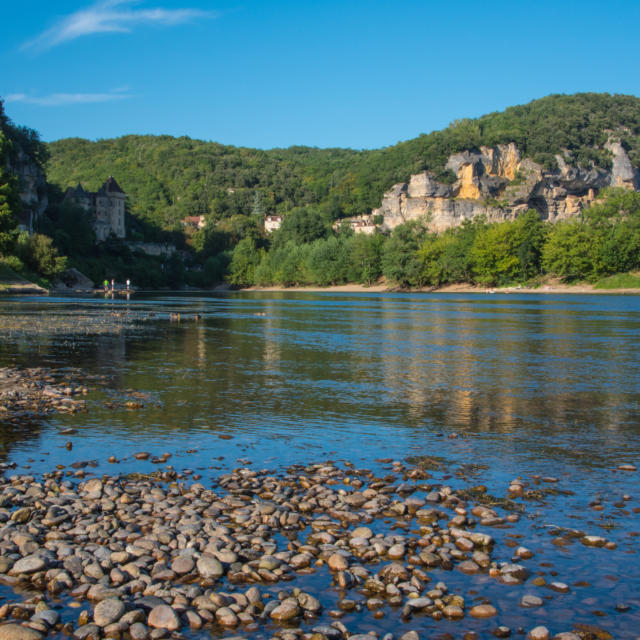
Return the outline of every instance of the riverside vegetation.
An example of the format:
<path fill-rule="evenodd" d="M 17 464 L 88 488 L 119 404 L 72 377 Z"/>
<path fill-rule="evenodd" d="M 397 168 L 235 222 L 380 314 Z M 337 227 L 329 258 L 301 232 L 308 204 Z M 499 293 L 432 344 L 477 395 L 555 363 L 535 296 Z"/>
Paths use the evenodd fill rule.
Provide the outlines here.
<path fill-rule="evenodd" d="M 562 153 L 567 163 L 587 169 L 611 166 L 611 155 L 604 147 L 614 131 L 635 167 L 640 163 L 640 100 L 632 96 L 579 94 L 551 96 L 472 120 L 457 121 L 445 129 L 379 150 L 367 151 L 297 147 L 261 151 L 166 136 L 131 136 L 95 142 L 73 138 L 42 145 L 34 131 L 11 124 L 0 109 L 1 151 L 7 158 L 21 149 L 47 170 L 49 205 L 33 236 L 17 233 L 17 179 L 3 168 L 0 230 L 4 235 L 0 249 L 5 265 L 52 280 L 71 264 L 97 282 L 107 277 L 123 281 L 134 273 L 137 285 L 149 287 L 209 286 L 225 281 L 233 285 L 326 285 L 353 282 L 369 284 L 384 276 L 388 283 L 403 287 L 435 286 L 463 282 L 491 285 L 528 282 L 549 274 L 571 281 L 598 279 L 640 268 L 637 194 L 610 192 L 580 218 L 551 226 L 541 223 L 533 212 L 515 221 L 489 224 L 480 219 L 436 235 L 427 232 L 427 220 L 400 226 L 390 233 L 368 237 L 333 231 L 332 224 L 344 217 L 373 210 L 389 187 L 426 168 L 443 184 L 456 179 L 444 166 L 450 154 L 487 145 L 516 143 L 523 155 L 551 170 Z M 86 213 L 63 202 L 63 190 L 78 182 L 93 190 L 112 172 L 128 194 L 127 229 L 131 240 L 170 242 L 181 250 L 168 258 L 146 256 L 114 238 L 96 246 L 91 222 Z M 285 214 L 284 225 L 269 237 L 261 230 L 264 214 Z M 184 231 L 182 217 L 205 215 L 206 227 L 199 231 Z"/>

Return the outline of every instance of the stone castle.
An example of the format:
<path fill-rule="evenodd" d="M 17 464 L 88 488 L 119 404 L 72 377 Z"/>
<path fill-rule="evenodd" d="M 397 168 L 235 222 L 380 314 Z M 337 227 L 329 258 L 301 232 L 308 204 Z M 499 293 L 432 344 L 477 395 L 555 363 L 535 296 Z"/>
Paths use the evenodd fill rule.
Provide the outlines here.
<path fill-rule="evenodd" d="M 126 194 L 119 186 L 113 177 L 111 175 L 97 192 L 88 192 L 79 184 L 74 188 L 69 188 L 66 193 L 65 198 L 95 216 L 94 230 L 98 242 L 104 241 L 111 235 L 120 238 L 125 238 L 125 206 Z"/>

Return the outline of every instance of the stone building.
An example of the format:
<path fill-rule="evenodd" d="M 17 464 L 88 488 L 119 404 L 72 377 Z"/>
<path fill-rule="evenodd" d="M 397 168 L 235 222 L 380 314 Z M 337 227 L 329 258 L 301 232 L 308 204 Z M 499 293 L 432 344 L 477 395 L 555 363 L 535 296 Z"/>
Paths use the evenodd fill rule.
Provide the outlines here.
<path fill-rule="evenodd" d="M 278 215 L 266 215 L 264 219 L 264 228 L 266 233 L 270 233 L 280 228 L 281 225 L 284 219 L 284 216 Z"/>
<path fill-rule="evenodd" d="M 111 235 L 120 238 L 125 238 L 125 205 L 126 195 L 111 175 L 97 192 L 87 192 L 79 183 L 75 189 L 69 188 L 66 193 L 65 200 L 69 200 L 95 216 L 94 228 L 97 241 L 104 241 Z"/>

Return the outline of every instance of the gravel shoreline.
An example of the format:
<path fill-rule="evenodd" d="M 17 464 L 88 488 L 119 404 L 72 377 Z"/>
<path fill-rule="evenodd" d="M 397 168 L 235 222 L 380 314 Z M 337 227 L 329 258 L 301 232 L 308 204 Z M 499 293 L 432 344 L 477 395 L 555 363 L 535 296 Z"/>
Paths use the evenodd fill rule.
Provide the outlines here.
<path fill-rule="evenodd" d="M 481 594 L 473 599 L 448 584 L 447 574 L 459 580 L 481 576 L 521 591 L 520 608 L 534 610 L 544 604 L 541 598 L 527 593 L 526 584 L 541 584 L 531 563 L 535 554 L 522 543 L 511 549 L 497 543 L 490 529 L 518 522 L 525 510 L 522 501 L 530 490 L 525 482 L 514 478 L 500 503 L 511 509 L 493 508 L 483 485 L 455 491 L 423 463 L 382 460 L 386 473 L 378 478 L 368 470 L 328 462 L 293 466 L 280 471 L 239 468 L 214 478 L 209 489 L 191 469 L 178 473 L 168 465 L 151 474 L 110 475 L 88 478 L 85 468 L 52 471 L 39 478 L 23 475 L 9 476 L 12 469 L 0 464 L 7 477 L 0 479 L 0 582 L 28 595 L 0 605 L 0 640 L 39 640 L 47 635 L 70 636 L 77 640 L 108 638 L 154 639 L 189 636 L 275 637 L 285 640 L 372 640 L 377 636 L 392 640 L 393 633 L 372 633 L 372 624 L 383 619 L 385 628 L 404 625 L 400 640 L 427 638 L 405 626 L 429 618 L 446 632 L 448 621 L 456 621 L 465 640 L 481 638 L 470 622 L 484 622 L 484 631 L 498 638 L 521 634 L 531 640 L 587 640 L 600 637 L 571 620 L 554 635 L 543 625 L 511 629 L 500 621 L 510 613 Z M 585 553 L 604 553 L 617 547 L 603 537 L 580 534 Z M 548 584 L 551 594 L 563 594 L 571 588 L 559 580 Z M 357 611 L 366 622 L 367 634 L 352 617 Z M 167 453 L 152 460 L 163 465 L 172 457 Z M 149 453 L 138 452 L 137 459 L 149 459 Z"/>

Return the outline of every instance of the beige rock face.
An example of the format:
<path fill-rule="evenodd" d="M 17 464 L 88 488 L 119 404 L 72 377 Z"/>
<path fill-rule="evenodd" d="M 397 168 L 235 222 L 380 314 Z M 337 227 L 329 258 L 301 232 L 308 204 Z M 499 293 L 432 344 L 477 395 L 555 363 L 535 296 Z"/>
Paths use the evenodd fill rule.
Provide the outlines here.
<path fill-rule="evenodd" d="M 462 152 L 449 157 L 446 166 L 458 179 L 452 184 L 438 183 L 432 173 L 425 171 L 411 176 L 409 182 L 396 184 L 384 194 L 380 207 L 365 215 L 357 218 L 370 234 L 374 226 L 373 218 L 382 217 L 381 229 L 390 230 L 410 220 L 425 219 L 431 231 L 439 232 L 480 216 L 485 216 L 490 223 L 513 219 L 528 209 L 537 210 L 542 220 L 557 221 L 577 216 L 594 201 L 601 189 L 610 185 L 640 190 L 640 173 L 633 166 L 622 144 L 612 139 L 605 145 L 612 158 L 611 170 L 598 168 L 586 169 L 569 165 L 561 154 L 556 157 L 558 168 L 551 171 L 522 156 L 515 143 Z M 353 224 L 355 232 L 361 231 Z"/>

